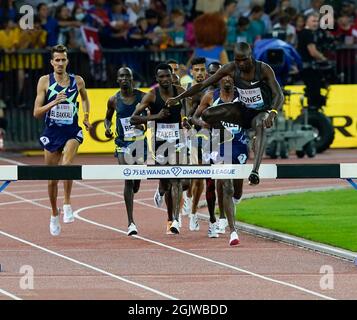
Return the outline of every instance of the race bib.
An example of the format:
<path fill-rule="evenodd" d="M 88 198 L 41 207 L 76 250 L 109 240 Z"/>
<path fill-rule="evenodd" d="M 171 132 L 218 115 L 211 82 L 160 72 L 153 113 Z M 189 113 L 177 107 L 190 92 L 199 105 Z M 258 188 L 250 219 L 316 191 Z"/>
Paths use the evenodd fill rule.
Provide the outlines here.
<path fill-rule="evenodd" d="M 264 102 L 261 90 L 260 88 L 244 89 L 237 88 L 239 93 L 240 98 L 238 99 L 245 104 L 247 108 L 256 109 L 258 110 L 263 108 L 264 106 Z"/>
<path fill-rule="evenodd" d="M 73 122 L 74 111 L 73 104 L 59 104 L 55 106 L 50 110 L 50 119 L 54 120 L 56 124 L 60 124 L 71 125 Z"/>
<path fill-rule="evenodd" d="M 232 135 L 235 135 L 239 133 L 242 129 L 238 124 L 234 124 L 226 122 L 221 121 L 221 122 L 225 129 L 229 131 Z"/>
<path fill-rule="evenodd" d="M 136 127 L 130 124 L 130 118 L 132 117 L 128 117 L 126 118 L 122 118 L 120 119 L 124 134 L 124 140 L 128 139 L 132 139 L 136 137 L 144 135 L 142 134 L 144 133 L 140 130 L 135 128 Z"/>
<path fill-rule="evenodd" d="M 179 139 L 179 124 L 177 123 L 168 124 L 164 123 L 158 123 L 157 126 L 156 134 L 156 138 L 163 140 L 169 141 L 173 141 L 177 139 Z"/>

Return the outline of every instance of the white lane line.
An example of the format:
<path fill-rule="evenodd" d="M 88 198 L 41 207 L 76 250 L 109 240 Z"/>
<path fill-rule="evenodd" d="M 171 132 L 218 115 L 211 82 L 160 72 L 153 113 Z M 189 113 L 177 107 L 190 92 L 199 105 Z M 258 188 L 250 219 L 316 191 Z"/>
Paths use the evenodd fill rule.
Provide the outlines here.
<path fill-rule="evenodd" d="M 0 230 L 0 235 L 7 237 L 40 250 L 53 255 L 61 258 L 76 264 L 113 278 L 151 292 L 168 299 L 175 300 L 179 300 L 172 296 L 152 288 L 130 280 L 124 278 L 114 274 L 80 261 L 64 255 L 58 253 L 54 251 L 38 245 L 36 244 L 7 233 Z"/>
<path fill-rule="evenodd" d="M 0 288 L 0 294 L 2 294 L 11 298 L 15 300 L 24 300 L 11 293 Z"/>
<path fill-rule="evenodd" d="M 88 194 L 83 194 L 71 195 L 71 199 L 74 198 L 80 198 L 96 196 L 103 196 L 103 193 L 90 193 Z M 8 202 L 0 203 L 0 206 L 11 205 L 16 204 L 20 204 L 25 202 L 27 202 L 23 200 L 19 200 L 17 201 L 12 201 Z M 34 201 L 42 201 L 49 200 L 49 198 L 48 196 L 43 198 L 31 199 Z M 57 199 L 64 199 L 64 196 L 58 196 Z M 11 194 L 16 194 L 13 192 L 11 192 Z"/>
<path fill-rule="evenodd" d="M 228 264 L 215 260 L 186 251 L 163 243 L 140 236 L 134 235 L 133 237 L 171 250 L 183 254 L 211 263 L 227 268 L 244 273 L 257 278 L 268 281 L 273 283 L 278 284 L 298 290 L 303 292 L 309 294 L 325 299 L 330 300 L 335 300 L 334 298 L 327 296 L 311 290 L 306 289 L 302 287 L 278 280 L 265 276 Z M 106 225 L 98 223 L 94 221 L 79 216 L 79 213 L 86 210 L 104 206 L 106 204 L 101 204 L 99 205 L 94 205 L 79 209 L 74 212 L 76 218 L 83 221 L 106 229 L 120 233 L 126 234 L 126 232 L 122 230 Z"/>
<path fill-rule="evenodd" d="M 27 164 L 13 160 L 7 158 L 1 157 L 0 156 L 0 161 L 3 161 L 11 164 L 18 165 L 27 165 Z"/>

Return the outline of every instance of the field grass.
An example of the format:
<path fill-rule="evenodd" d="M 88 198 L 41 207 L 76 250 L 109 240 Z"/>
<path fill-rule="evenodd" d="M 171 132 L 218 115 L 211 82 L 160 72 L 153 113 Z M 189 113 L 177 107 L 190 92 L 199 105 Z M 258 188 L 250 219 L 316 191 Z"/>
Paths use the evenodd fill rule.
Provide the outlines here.
<path fill-rule="evenodd" d="M 357 190 L 349 189 L 351 190 L 341 190 L 321 192 L 310 192 L 292 195 L 274 196 L 266 198 L 262 198 L 248 199 L 241 202 L 237 207 L 236 216 L 237 220 L 292 235 L 357 252 Z"/>

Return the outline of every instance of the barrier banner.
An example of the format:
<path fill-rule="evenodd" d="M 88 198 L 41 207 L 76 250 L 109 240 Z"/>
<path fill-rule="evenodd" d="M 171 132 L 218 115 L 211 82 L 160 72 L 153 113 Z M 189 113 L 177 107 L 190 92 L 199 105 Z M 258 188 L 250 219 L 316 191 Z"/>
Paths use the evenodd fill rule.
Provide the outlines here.
<path fill-rule="evenodd" d="M 331 85 L 327 103 L 323 113 L 330 118 L 335 129 L 335 138 L 331 148 L 357 148 L 357 85 Z M 119 89 L 87 89 L 91 106 L 90 115 L 90 120 L 93 126 L 92 130 L 88 132 L 84 130 L 84 141 L 79 150 L 80 153 L 114 153 L 115 148 L 114 143 L 114 139 L 109 139 L 105 137 L 104 120 L 106 113 L 108 99 L 115 94 Z M 300 95 L 291 95 L 290 101 L 285 104 L 284 109 L 286 116 L 295 119 L 301 112 Z M 296 92 L 303 92 L 303 86 L 288 86 L 284 88 Z M 79 117 L 81 125 L 83 118 L 82 109 L 80 108 Z M 115 113 L 112 122 L 112 131 L 115 132 Z M 141 89 L 146 92 L 149 89 Z"/>

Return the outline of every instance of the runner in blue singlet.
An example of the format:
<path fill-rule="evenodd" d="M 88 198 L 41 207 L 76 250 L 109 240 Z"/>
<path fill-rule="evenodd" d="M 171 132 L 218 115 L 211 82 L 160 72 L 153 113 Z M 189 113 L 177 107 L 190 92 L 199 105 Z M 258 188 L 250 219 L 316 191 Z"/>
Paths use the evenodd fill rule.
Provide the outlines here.
<path fill-rule="evenodd" d="M 72 164 L 77 152 L 79 146 L 83 141 L 82 129 L 78 124 L 78 107 L 77 98 L 80 93 L 83 106 L 84 116 L 83 124 L 88 131 L 91 126 L 89 122 L 89 108 L 90 106 L 85 86 L 84 80 L 79 76 L 68 74 L 66 70 L 68 64 L 67 49 L 62 45 L 57 45 L 51 49 L 51 62 L 54 72 L 48 75 L 43 76 L 39 79 L 37 87 L 37 94 L 34 107 L 34 117 L 39 118 L 45 117 L 45 128 L 40 138 L 40 142 L 44 150 L 46 165 L 68 165 Z M 60 209 L 57 208 L 58 180 L 50 180 L 48 184 L 48 191 L 52 209 L 52 214 L 50 222 L 50 233 L 54 236 L 59 235 L 61 230 L 59 219 Z M 74 221 L 70 198 L 73 180 L 64 180 L 64 195 L 63 210 L 64 212 L 63 223 L 70 223 Z"/>

